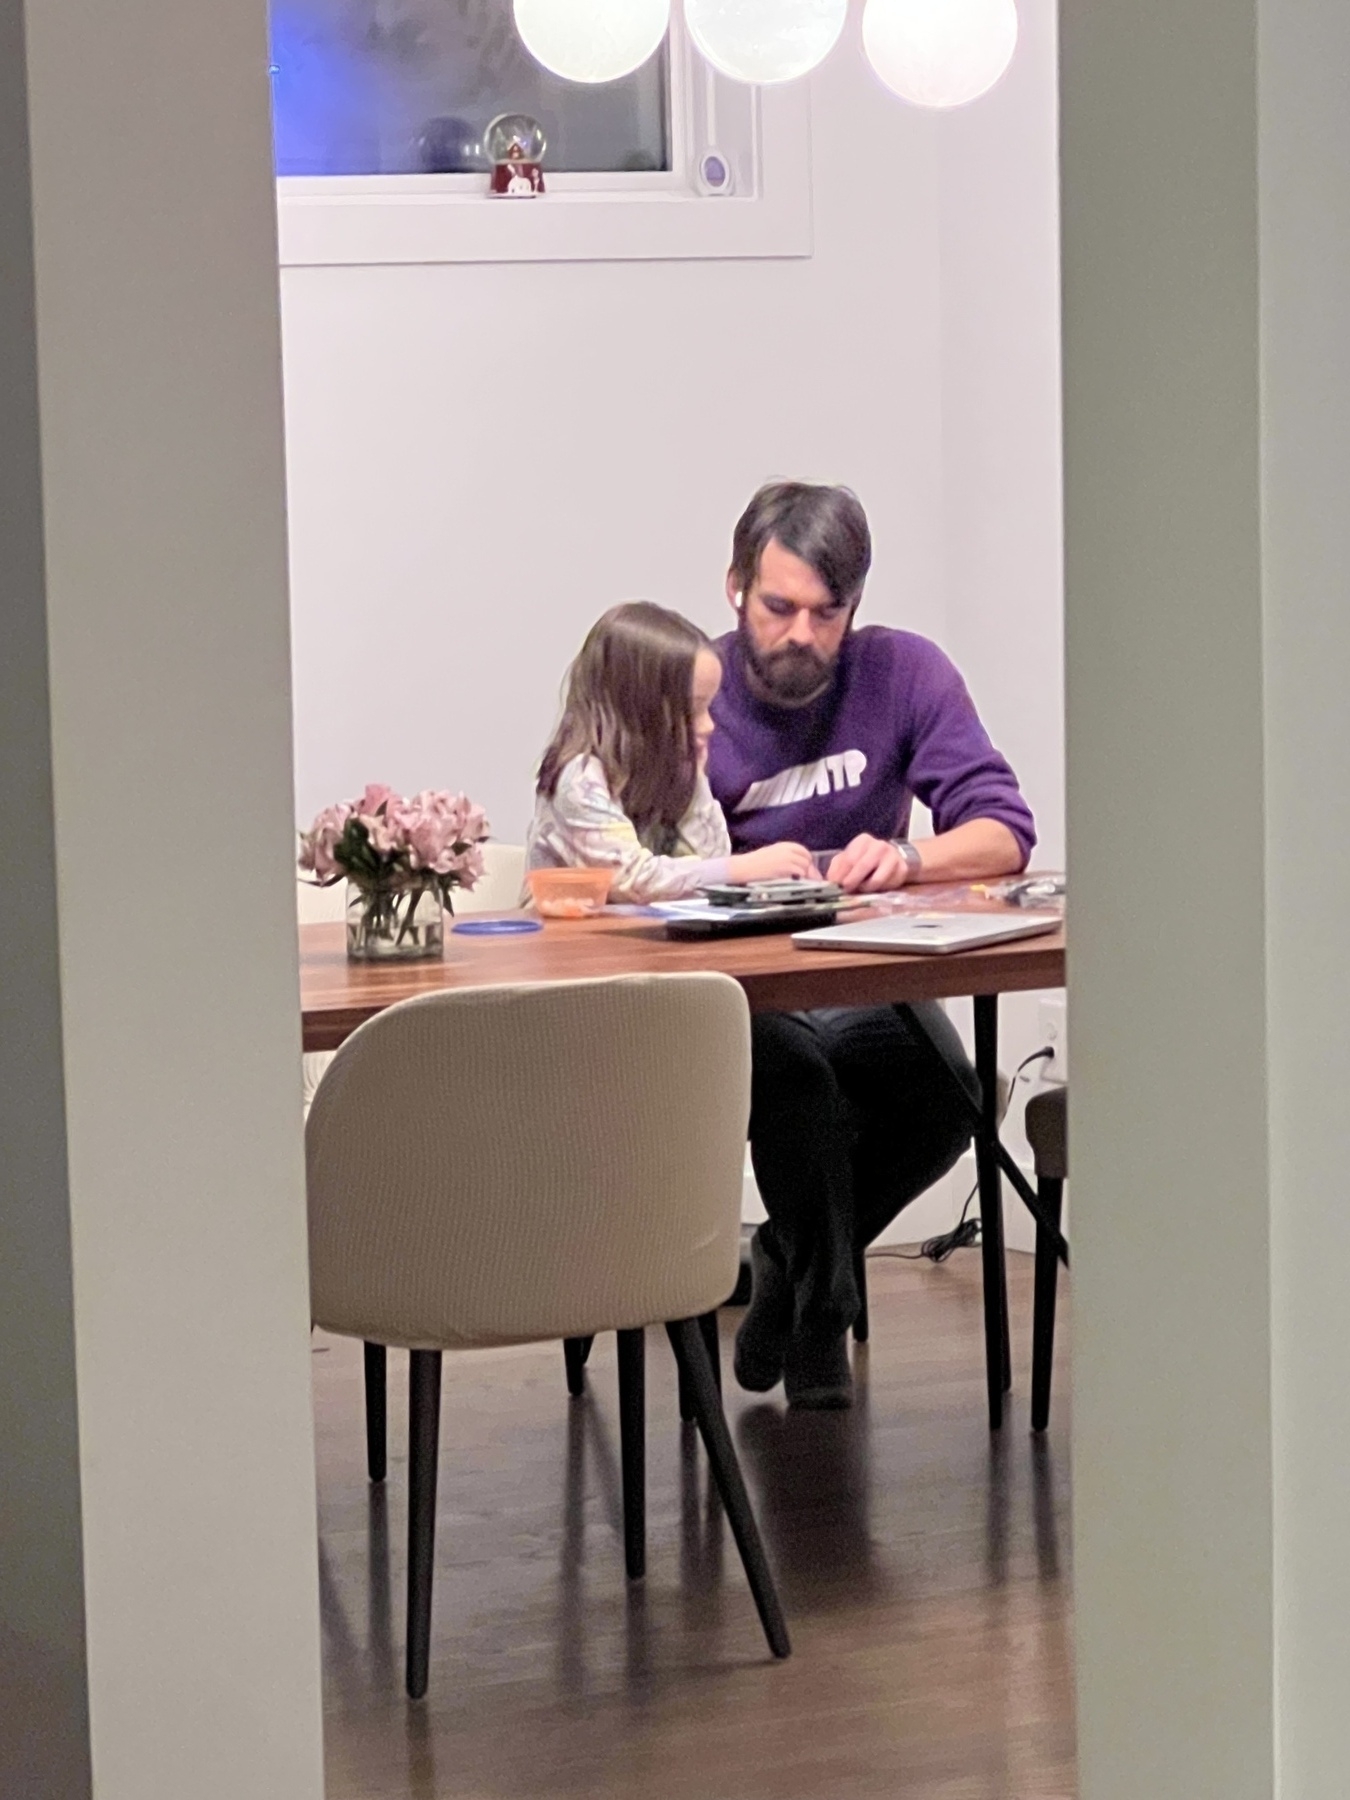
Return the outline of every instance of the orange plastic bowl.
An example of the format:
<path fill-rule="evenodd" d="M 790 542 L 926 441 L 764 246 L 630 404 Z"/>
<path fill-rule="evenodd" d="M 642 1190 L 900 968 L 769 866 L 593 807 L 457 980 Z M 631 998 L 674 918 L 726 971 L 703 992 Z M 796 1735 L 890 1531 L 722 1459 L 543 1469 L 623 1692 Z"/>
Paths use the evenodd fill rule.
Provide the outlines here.
<path fill-rule="evenodd" d="M 528 885 L 537 910 L 543 917 L 559 919 L 582 919 L 599 913 L 606 904 L 612 882 L 612 872 L 604 869 L 580 868 L 545 868 L 531 871 L 528 876 Z"/>

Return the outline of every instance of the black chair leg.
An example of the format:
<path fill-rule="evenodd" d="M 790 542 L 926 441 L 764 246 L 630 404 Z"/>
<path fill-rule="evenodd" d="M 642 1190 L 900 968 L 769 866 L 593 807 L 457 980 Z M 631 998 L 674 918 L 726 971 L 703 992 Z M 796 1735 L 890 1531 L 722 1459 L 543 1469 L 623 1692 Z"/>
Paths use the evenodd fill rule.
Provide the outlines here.
<path fill-rule="evenodd" d="M 592 1336 L 573 1338 L 564 1340 L 564 1352 L 567 1384 L 569 1393 L 572 1397 L 580 1397 L 585 1391 L 584 1371 L 594 1340 Z"/>
<path fill-rule="evenodd" d="M 1057 1299 L 1058 1257 L 1055 1248 L 1043 1231 L 1038 1227 L 1035 1257 L 1035 1276 L 1031 1423 L 1033 1432 L 1045 1431 L 1049 1421 Z M 1060 1179 L 1043 1176 L 1037 1181 L 1040 1198 L 1056 1226 L 1061 1223 L 1063 1183 Z"/>
<path fill-rule="evenodd" d="M 790 1655 L 790 1640 L 773 1578 L 768 1565 L 708 1357 L 701 1322 L 691 1319 L 670 1323 L 666 1328 L 680 1369 L 687 1382 L 689 1393 L 722 1503 L 728 1515 L 769 1646 L 776 1657 Z"/>
<path fill-rule="evenodd" d="M 410 1354 L 409 1407 L 408 1591 L 406 1689 L 411 1699 L 424 1698 L 428 1685 L 438 1456 L 442 1352 L 413 1350 Z"/>
<path fill-rule="evenodd" d="M 866 1246 L 856 1246 L 854 1254 L 854 1279 L 859 1298 L 859 1309 L 853 1325 L 853 1335 L 856 1343 L 865 1343 L 869 1340 L 870 1328 L 866 1256 Z"/>
<path fill-rule="evenodd" d="M 646 1537 L 645 1524 L 645 1332 L 640 1329 L 618 1331 L 618 1350 L 624 1541 L 626 1572 L 630 1580 L 640 1580 L 645 1574 Z"/>
<path fill-rule="evenodd" d="M 718 1314 L 715 1310 L 700 1316 L 698 1321 L 708 1356 L 713 1377 L 719 1396 L 722 1392 L 722 1377 L 720 1351 L 720 1336 L 718 1322 Z"/>
<path fill-rule="evenodd" d="M 718 1314 L 714 1311 L 699 1317 L 697 1321 L 709 1356 L 713 1377 L 720 1395 L 722 1387 Z M 680 1417 L 683 1424 L 695 1423 L 696 1409 L 691 1388 L 684 1369 L 681 1365 L 678 1372 L 679 1406 Z"/>
<path fill-rule="evenodd" d="M 691 1388 L 683 1367 L 680 1367 L 678 1373 L 678 1403 L 681 1422 L 686 1425 L 695 1422 L 696 1412 Z"/>
<path fill-rule="evenodd" d="M 385 1346 L 369 1342 L 364 1342 L 364 1374 L 368 1475 L 370 1482 L 377 1483 L 385 1480 L 387 1469 L 387 1354 Z"/>

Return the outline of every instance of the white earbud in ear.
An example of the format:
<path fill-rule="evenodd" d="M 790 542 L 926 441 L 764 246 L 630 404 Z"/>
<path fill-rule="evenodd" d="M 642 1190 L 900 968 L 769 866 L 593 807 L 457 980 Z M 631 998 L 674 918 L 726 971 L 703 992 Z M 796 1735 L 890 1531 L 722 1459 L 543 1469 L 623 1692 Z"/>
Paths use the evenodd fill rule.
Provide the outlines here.
<path fill-rule="evenodd" d="M 733 603 L 736 610 L 739 611 L 743 609 L 743 592 L 737 592 Z"/>

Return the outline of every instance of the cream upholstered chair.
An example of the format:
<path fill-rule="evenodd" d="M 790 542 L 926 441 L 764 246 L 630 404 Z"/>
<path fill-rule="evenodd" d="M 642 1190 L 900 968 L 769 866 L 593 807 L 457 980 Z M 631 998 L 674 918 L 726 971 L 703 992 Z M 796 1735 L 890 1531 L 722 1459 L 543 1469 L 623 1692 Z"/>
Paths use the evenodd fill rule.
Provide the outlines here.
<path fill-rule="evenodd" d="M 525 850 L 523 846 L 488 843 L 483 846 L 485 868 L 483 877 L 472 890 L 456 890 L 454 905 L 457 915 L 512 910 L 519 905 L 525 870 Z"/>
<path fill-rule="evenodd" d="M 749 1106 L 749 1021 L 745 996 L 726 976 L 697 973 L 477 989 L 429 995 L 390 1008 L 361 1027 L 336 1054 L 308 1114 L 307 1145 L 312 1315 L 317 1326 L 364 1340 L 382 1393 L 384 1345 L 411 1350 L 407 1692 L 420 1698 L 427 1686 L 441 1365 L 443 1351 L 619 1332 L 625 1548 L 630 1575 L 644 1573 L 643 1327 L 665 1323 L 773 1652 L 788 1655 L 787 1633 L 697 1321 L 730 1293 L 737 1272 L 742 1165 Z M 372 1475 L 383 1475 L 383 1416 L 371 1428 Z"/>
<path fill-rule="evenodd" d="M 485 873 L 475 888 L 457 891 L 454 903 L 457 915 L 513 910 L 518 904 L 524 878 L 525 852 L 524 847 L 491 843 L 483 845 Z M 297 909 L 299 925 L 343 921 L 345 916 L 347 890 L 344 881 L 325 889 L 301 879 L 297 884 Z M 303 1105 L 307 1114 L 318 1085 L 332 1060 L 333 1052 L 307 1052 L 303 1059 Z"/>

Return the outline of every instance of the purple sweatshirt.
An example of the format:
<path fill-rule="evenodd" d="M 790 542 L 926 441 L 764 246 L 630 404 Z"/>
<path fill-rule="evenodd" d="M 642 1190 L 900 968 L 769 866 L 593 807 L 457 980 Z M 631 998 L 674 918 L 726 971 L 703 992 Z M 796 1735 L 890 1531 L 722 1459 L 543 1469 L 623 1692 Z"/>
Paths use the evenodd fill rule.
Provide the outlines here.
<path fill-rule="evenodd" d="M 798 842 L 813 850 L 838 850 L 863 832 L 886 840 L 907 835 L 913 797 L 929 807 L 937 834 L 977 819 L 996 819 L 1010 828 L 1027 858 L 1035 842 L 1034 821 L 1008 762 L 993 748 L 958 670 L 935 644 L 915 634 L 869 625 L 845 639 L 833 688 L 812 704 L 794 709 L 770 705 L 747 689 L 739 640 L 734 632 L 717 643 L 725 679 L 713 709 L 716 727 L 707 768 L 713 793 L 725 811 L 734 848 L 738 853 L 781 841 Z"/>

